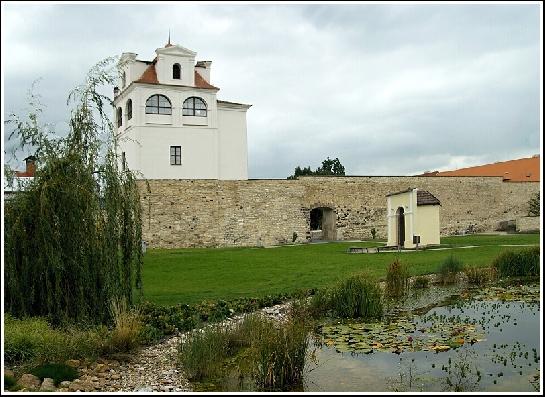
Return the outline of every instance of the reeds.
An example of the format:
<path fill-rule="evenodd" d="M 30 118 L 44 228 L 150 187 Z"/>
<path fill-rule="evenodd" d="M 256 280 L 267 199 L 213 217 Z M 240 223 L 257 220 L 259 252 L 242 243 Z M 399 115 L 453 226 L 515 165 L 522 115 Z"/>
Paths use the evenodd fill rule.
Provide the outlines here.
<path fill-rule="evenodd" d="M 386 285 L 386 293 L 388 297 L 394 298 L 398 298 L 403 296 L 407 293 L 409 286 L 409 273 L 406 266 L 397 259 L 389 265 L 387 270 Z"/>

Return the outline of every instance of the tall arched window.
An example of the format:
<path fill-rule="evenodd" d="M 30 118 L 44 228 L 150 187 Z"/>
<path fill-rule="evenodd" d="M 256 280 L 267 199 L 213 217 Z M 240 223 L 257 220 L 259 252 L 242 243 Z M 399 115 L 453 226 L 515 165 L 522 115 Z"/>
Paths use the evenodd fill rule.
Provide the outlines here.
<path fill-rule="evenodd" d="M 117 109 L 117 126 L 120 127 L 122 126 L 122 108 L 120 107 L 118 108 Z"/>
<path fill-rule="evenodd" d="M 172 115 L 172 109 L 170 100 L 164 95 L 155 94 L 149 97 L 146 102 L 146 114 L 155 114 Z"/>
<path fill-rule="evenodd" d="M 181 79 L 181 68 L 180 64 L 176 63 L 177 64 L 174 64 L 172 69 L 173 71 L 173 79 Z"/>
<path fill-rule="evenodd" d="M 192 116 L 207 117 L 207 108 L 206 104 L 202 98 L 196 97 L 189 97 L 184 101 L 183 106 L 183 116 Z"/>
<path fill-rule="evenodd" d="M 126 107 L 126 112 L 127 120 L 128 120 L 132 119 L 132 101 L 130 98 L 127 102 Z"/>

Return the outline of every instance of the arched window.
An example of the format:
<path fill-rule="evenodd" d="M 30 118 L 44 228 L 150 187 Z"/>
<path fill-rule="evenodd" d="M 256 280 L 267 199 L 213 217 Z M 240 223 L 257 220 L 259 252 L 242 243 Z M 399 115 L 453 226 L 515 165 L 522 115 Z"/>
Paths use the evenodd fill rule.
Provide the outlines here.
<path fill-rule="evenodd" d="M 126 84 L 126 74 L 124 71 L 122 74 L 122 88 L 124 88 Z"/>
<path fill-rule="evenodd" d="M 207 108 L 206 104 L 202 98 L 196 97 L 189 97 L 184 101 L 183 106 L 183 116 L 192 116 L 207 117 Z"/>
<path fill-rule="evenodd" d="M 122 126 L 122 108 L 120 107 L 118 108 L 117 109 L 117 126 L 120 127 Z"/>
<path fill-rule="evenodd" d="M 170 100 L 166 96 L 157 94 L 149 97 L 146 102 L 146 114 L 155 114 L 172 115 L 172 109 Z"/>
<path fill-rule="evenodd" d="M 177 64 L 174 64 L 172 69 L 173 71 L 173 79 L 181 79 L 181 68 L 180 64 L 176 63 Z"/>
<path fill-rule="evenodd" d="M 126 112 L 127 120 L 128 120 L 132 119 L 132 101 L 130 98 L 127 102 L 126 107 Z"/>

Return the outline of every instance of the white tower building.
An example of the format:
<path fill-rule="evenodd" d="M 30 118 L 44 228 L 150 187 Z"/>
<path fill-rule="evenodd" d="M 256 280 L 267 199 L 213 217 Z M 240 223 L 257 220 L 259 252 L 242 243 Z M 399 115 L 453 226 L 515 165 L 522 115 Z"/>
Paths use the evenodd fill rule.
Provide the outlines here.
<path fill-rule="evenodd" d="M 251 105 L 218 100 L 216 96 L 219 89 L 210 83 L 211 61 L 195 61 L 196 53 L 178 45 L 173 45 L 169 42 L 165 47 L 156 49 L 157 56 L 152 62 L 137 60 L 135 53 L 123 53 L 120 60 L 121 83 L 114 91 L 115 113 L 120 155 L 126 160 L 128 168 L 140 173 L 140 178 L 153 179 L 203 179 L 248 180 L 247 161 L 247 140 L 246 113 Z"/>

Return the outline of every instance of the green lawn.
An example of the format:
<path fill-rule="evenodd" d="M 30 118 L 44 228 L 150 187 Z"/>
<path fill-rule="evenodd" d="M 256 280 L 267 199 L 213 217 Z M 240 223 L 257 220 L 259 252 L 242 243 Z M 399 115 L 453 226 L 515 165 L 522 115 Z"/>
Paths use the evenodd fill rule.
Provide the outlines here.
<path fill-rule="evenodd" d="M 502 244 L 539 244 L 539 234 L 514 235 L 477 235 L 442 238 L 441 242 L 455 248 L 438 251 L 428 250 L 415 252 L 367 254 L 346 254 L 347 248 L 353 246 L 381 246 L 385 242 L 369 242 L 361 243 L 347 242 L 285 246 L 270 248 L 220 248 L 198 249 L 149 249 L 144 257 L 143 278 L 145 299 L 159 304 L 196 303 L 206 299 L 229 299 L 239 297 L 255 297 L 283 293 L 290 293 L 302 289 L 325 286 L 351 273 L 364 271 L 379 278 L 385 278 L 387 266 L 397 257 L 409 266 L 412 275 L 434 273 L 444 258 L 452 254 L 461 259 L 466 265 L 479 266 L 489 266 L 494 258 L 503 250 L 517 250 L 525 247 L 503 247 Z M 460 248 L 474 245 L 480 246 L 476 248 Z"/>

